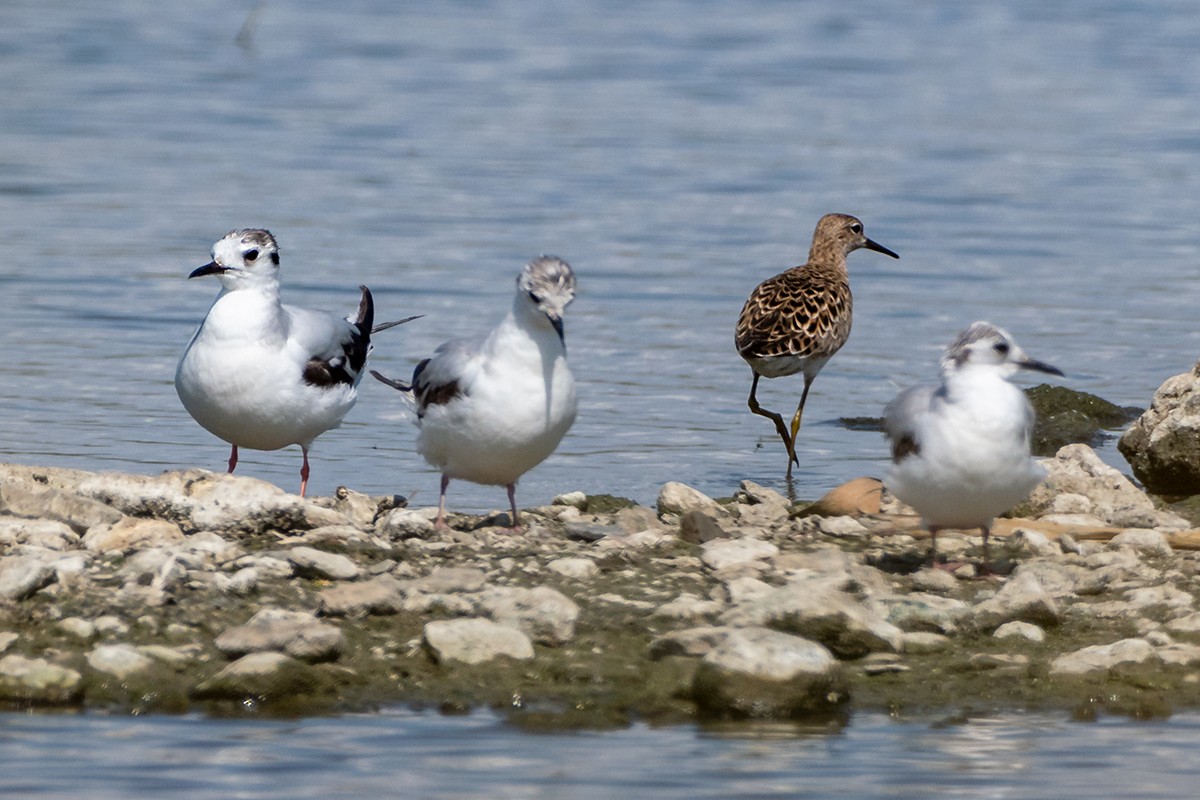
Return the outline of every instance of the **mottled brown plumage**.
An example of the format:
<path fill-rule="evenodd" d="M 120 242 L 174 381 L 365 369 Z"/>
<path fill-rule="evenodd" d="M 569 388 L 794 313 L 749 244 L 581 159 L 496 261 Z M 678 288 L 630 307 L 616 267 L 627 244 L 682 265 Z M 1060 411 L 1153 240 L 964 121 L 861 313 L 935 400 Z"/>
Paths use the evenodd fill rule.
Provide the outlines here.
<path fill-rule="evenodd" d="M 764 281 L 755 288 L 742 309 L 735 331 L 736 349 L 754 372 L 748 404 L 751 411 L 772 420 L 788 451 L 787 478 L 791 477 L 792 464 L 799 464 L 795 454 L 795 442 L 810 384 L 827 361 L 844 345 L 850 334 L 852 319 L 852 298 L 846 266 L 846 256 L 855 249 L 866 248 L 897 258 L 897 254 L 865 237 L 861 221 L 849 215 L 827 213 L 816 226 L 807 264 L 789 269 Z M 789 431 L 779 414 L 762 408 L 757 402 L 756 393 L 759 378 L 791 375 L 799 372 L 804 374 L 804 389 Z"/>

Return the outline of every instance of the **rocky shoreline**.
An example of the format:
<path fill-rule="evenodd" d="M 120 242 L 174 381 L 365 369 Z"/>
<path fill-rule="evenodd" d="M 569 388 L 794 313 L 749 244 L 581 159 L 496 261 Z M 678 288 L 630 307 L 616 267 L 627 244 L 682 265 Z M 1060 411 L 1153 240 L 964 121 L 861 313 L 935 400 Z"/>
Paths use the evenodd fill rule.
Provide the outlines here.
<path fill-rule="evenodd" d="M 454 711 L 487 705 L 531 726 L 611 726 L 639 719 L 657 722 L 826 716 L 869 708 L 899 713 L 1038 708 L 1153 715 L 1200 706 L 1200 530 L 1144 493 L 1078 443 L 1045 460 L 1051 475 L 1014 519 L 998 521 L 991 576 L 976 576 L 981 540 L 972 532 L 939 535 L 939 549 L 953 563 L 931 570 L 923 532 L 873 480 L 860 478 L 806 508 L 747 480 L 730 499 L 715 500 L 679 483 L 663 485 L 655 509 L 613 497 L 565 494 L 549 506 L 529 509 L 522 532 L 507 530 L 507 516 L 451 516 L 451 531 L 434 530 L 434 508 L 409 509 L 396 497 L 368 497 L 343 487 L 333 497 L 302 499 L 256 479 L 194 470 L 147 476 L 0 464 L 0 698 L 9 708 L 74 707 L 115 711 L 304 714 L 365 710 L 396 703 Z"/>

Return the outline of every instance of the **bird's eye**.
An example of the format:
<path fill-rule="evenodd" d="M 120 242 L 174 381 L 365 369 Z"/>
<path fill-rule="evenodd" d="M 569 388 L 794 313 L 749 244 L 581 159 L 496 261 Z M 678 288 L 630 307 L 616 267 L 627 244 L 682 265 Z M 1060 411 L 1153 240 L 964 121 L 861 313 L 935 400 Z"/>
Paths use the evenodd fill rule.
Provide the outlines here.
<path fill-rule="evenodd" d="M 1002 355 L 1007 355 L 1010 350 L 1010 345 L 1006 342 L 997 342 L 994 346 L 994 350 L 998 353 Z"/>
<path fill-rule="evenodd" d="M 857 235 L 863 233 L 863 226 L 858 223 L 851 223 L 850 228 L 851 232 Z"/>
<path fill-rule="evenodd" d="M 271 252 L 270 259 L 275 266 L 279 266 L 279 256 L 277 252 Z"/>
<path fill-rule="evenodd" d="M 245 252 L 244 255 L 244 259 L 248 262 L 252 262 L 256 261 L 259 255 L 259 249 L 252 249 Z"/>
<path fill-rule="evenodd" d="M 540 303 L 542 298 L 534 291 L 529 291 L 528 295 L 532 301 L 536 304 Z"/>

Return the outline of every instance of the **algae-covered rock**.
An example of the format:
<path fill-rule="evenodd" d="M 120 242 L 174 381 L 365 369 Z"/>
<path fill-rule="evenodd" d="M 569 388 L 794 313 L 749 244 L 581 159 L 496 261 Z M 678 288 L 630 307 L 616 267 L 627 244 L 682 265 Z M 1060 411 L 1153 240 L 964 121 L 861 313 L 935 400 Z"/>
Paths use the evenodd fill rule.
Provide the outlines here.
<path fill-rule="evenodd" d="M 1042 384 L 1026 390 L 1026 395 L 1035 409 L 1036 419 L 1032 440 L 1032 452 L 1039 456 L 1051 455 L 1064 446 L 1075 443 L 1098 445 L 1103 431 L 1119 428 L 1138 416 L 1139 410 L 1121 407 L 1093 395 L 1061 386 Z"/>
<path fill-rule="evenodd" d="M 791 719 L 832 712 L 849 699 L 846 680 L 843 671 L 830 651 L 818 643 L 796 636 L 764 628 L 751 628 L 734 630 L 704 657 L 693 678 L 692 695 L 702 715 L 721 718 L 768 718 Z"/>
<path fill-rule="evenodd" d="M 17 655 L 8 655 L 0 659 L 0 699 L 25 703 L 58 705 L 75 702 L 80 699 L 82 692 L 82 675 L 75 670 L 61 666 L 40 658 L 28 658 Z"/>
<path fill-rule="evenodd" d="M 330 689 L 330 680 L 321 672 L 301 661 L 281 653 L 255 651 L 227 665 L 214 676 L 198 685 L 192 693 L 198 699 L 225 699 L 234 700 L 251 699 L 268 702 L 321 693 Z"/>

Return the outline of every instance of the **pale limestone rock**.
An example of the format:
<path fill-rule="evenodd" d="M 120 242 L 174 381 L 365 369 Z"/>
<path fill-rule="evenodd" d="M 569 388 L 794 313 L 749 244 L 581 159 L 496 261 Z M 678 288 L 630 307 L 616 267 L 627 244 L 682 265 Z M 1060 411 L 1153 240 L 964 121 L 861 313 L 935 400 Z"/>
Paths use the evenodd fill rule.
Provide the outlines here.
<path fill-rule="evenodd" d="M 423 644 L 437 662 L 461 662 L 467 664 L 481 664 L 503 656 L 518 660 L 528 660 L 534 658 L 534 649 L 529 637 L 519 630 L 487 619 L 471 618 L 428 622 L 424 627 Z"/>
<path fill-rule="evenodd" d="M 83 545 L 90 551 L 97 553 L 114 551 L 126 553 L 151 547 L 160 547 L 182 543 L 184 539 L 184 535 L 179 526 L 171 522 L 155 519 L 125 517 L 112 524 L 102 524 L 91 529 L 83 538 Z"/>
<path fill-rule="evenodd" d="M 678 515 L 694 510 L 719 518 L 726 516 L 727 511 L 715 501 L 692 487 L 676 482 L 670 482 L 661 487 L 657 500 L 657 511 L 660 516 L 669 514 Z"/>
<path fill-rule="evenodd" d="M 844 673 L 830 651 L 819 644 L 800 637 L 764 628 L 751 627 L 732 631 L 713 649 L 704 656 L 693 680 L 693 696 L 703 715 L 713 717 L 794 719 L 817 713 L 827 713 L 848 700 Z"/>
<path fill-rule="evenodd" d="M 337 660 L 345 646 L 345 639 L 340 629 L 333 625 L 320 621 L 311 613 L 269 607 L 261 610 L 244 624 L 227 630 L 217 637 L 214 644 L 226 657 L 235 658 L 250 653 L 268 651 L 279 651 L 295 658 L 310 662 Z"/>
<path fill-rule="evenodd" d="M 1056 657 L 1051 663 L 1049 671 L 1052 676 L 1077 676 L 1094 672 L 1105 671 L 1120 665 L 1134 665 L 1151 663 L 1158 659 L 1155 648 L 1144 639 L 1132 638 L 1121 640 L 1112 644 L 1091 646 Z"/>

